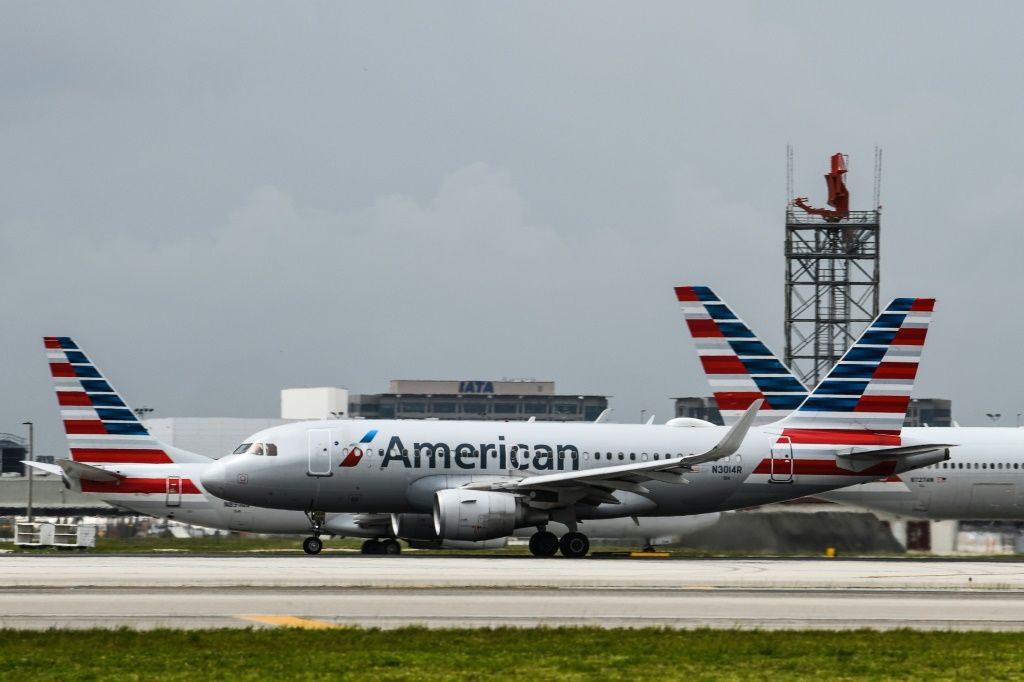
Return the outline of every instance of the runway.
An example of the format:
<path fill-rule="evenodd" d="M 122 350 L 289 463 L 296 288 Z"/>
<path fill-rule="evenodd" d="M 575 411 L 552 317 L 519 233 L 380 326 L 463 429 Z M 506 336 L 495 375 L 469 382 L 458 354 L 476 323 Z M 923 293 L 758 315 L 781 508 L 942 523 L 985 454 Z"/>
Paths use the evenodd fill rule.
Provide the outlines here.
<path fill-rule="evenodd" d="M 577 625 L 628 627 L 805 629 L 896 628 L 978 630 L 1024 630 L 1024 563 L 959 561 L 713 560 L 588 560 L 412 556 L 366 557 L 356 555 L 204 557 L 186 556 L 0 555 L 0 626 L 21 628 L 80 627 L 184 628 L 301 626 L 306 627 L 368 626 L 390 628 L 413 624 L 431 627 L 550 626 Z"/>

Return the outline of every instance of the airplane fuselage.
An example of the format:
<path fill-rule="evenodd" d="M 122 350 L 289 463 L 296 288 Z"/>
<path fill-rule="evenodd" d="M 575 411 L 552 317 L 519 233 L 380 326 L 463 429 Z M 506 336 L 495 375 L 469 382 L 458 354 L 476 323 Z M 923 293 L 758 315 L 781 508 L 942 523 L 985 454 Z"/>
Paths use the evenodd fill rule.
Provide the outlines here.
<path fill-rule="evenodd" d="M 724 436 L 725 428 L 606 424 L 567 424 L 508 422 L 394 421 L 348 420 L 294 424 L 276 427 L 252 436 L 255 441 L 275 444 L 276 456 L 238 454 L 222 458 L 202 481 L 214 494 L 237 502 L 304 511 L 430 513 L 435 491 L 475 484 L 492 484 L 533 476 L 679 458 L 710 449 Z M 644 491 L 615 490 L 616 504 L 577 505 L 577 519 L 641 515 L 672 516 L 727 510 L 795 498 L 893 474 L 898 466 L 894 460 L 858 472 L 838 467 L 830 447 L 794 452 L 773 447 L 779 432 L 769 427 L 751 428 L 737 453 L 717 461 L 702 464 L 686 475 L 690 485 L 652 481 L 644 482 Z M 543 497 L 562 493 L 537 491 L 536 504 L 562 505 L 576 501 Z"/>

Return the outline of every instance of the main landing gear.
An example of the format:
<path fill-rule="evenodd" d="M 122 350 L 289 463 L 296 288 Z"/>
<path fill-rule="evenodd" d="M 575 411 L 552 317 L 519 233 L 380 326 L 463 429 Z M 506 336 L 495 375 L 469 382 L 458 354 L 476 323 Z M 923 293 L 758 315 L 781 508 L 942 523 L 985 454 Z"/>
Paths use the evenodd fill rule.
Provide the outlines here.
<path fill-rule="evenodd" d="M 569 532 L 559 538 L 549 531 L 543 530 L 532 535 L 529 542 L 529 547 L 532 554 L 539 557 L 552 557 L 560 550 L 563 556 L 570 558 L 578 558 L 585 557 L 589 551 L 589 540 L 585 534 L 577 532 Z"/>
<path fill-rule="evenodd" d="M 317 555 L 322 549 L 323 543 L 317 536 L 305 538 L 303 542 L 303 550 L 310 555 Z"/>
<path fill-rule="evenodd" d="M 367 540 L 361 545 L 361 553 L 365 555 L 390 555 L 392 556 L 401 554 L 401 545 L 396 539 L 387 538 L 382 540 L 373 539 Z"/>

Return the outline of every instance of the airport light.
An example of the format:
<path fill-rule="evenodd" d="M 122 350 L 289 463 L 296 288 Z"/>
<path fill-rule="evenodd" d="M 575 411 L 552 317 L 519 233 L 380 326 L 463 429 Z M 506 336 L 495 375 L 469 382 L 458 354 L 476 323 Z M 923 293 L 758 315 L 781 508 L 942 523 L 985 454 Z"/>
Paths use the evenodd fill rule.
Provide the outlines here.
<path fill-rule="evenodd" d="M 28 496 L 26 512 L 28 522 L 31 523 L 33 519 L 33 495 L 34 473 L 34 467 L 30 465 L 28 475 Z M 34 424 L 30 421 L 21 423 L 28 426 L 28 462 L 34 462 Z"/>

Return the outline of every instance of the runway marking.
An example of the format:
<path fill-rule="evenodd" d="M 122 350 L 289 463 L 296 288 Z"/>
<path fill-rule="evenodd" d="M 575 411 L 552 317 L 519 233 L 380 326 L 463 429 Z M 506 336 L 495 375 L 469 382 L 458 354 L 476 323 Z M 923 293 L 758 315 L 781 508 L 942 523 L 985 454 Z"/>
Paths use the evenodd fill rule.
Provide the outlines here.
<path fill-rule="evenodd" d="M 332 629 L 346 627 L 339 624 L 318 620 L 301 618 L 293 616 L 281 615 L 247 615 L 245 616 L 236 616 L 240 619 L 265 624 L 287 627 L 310 629 Z"/>

